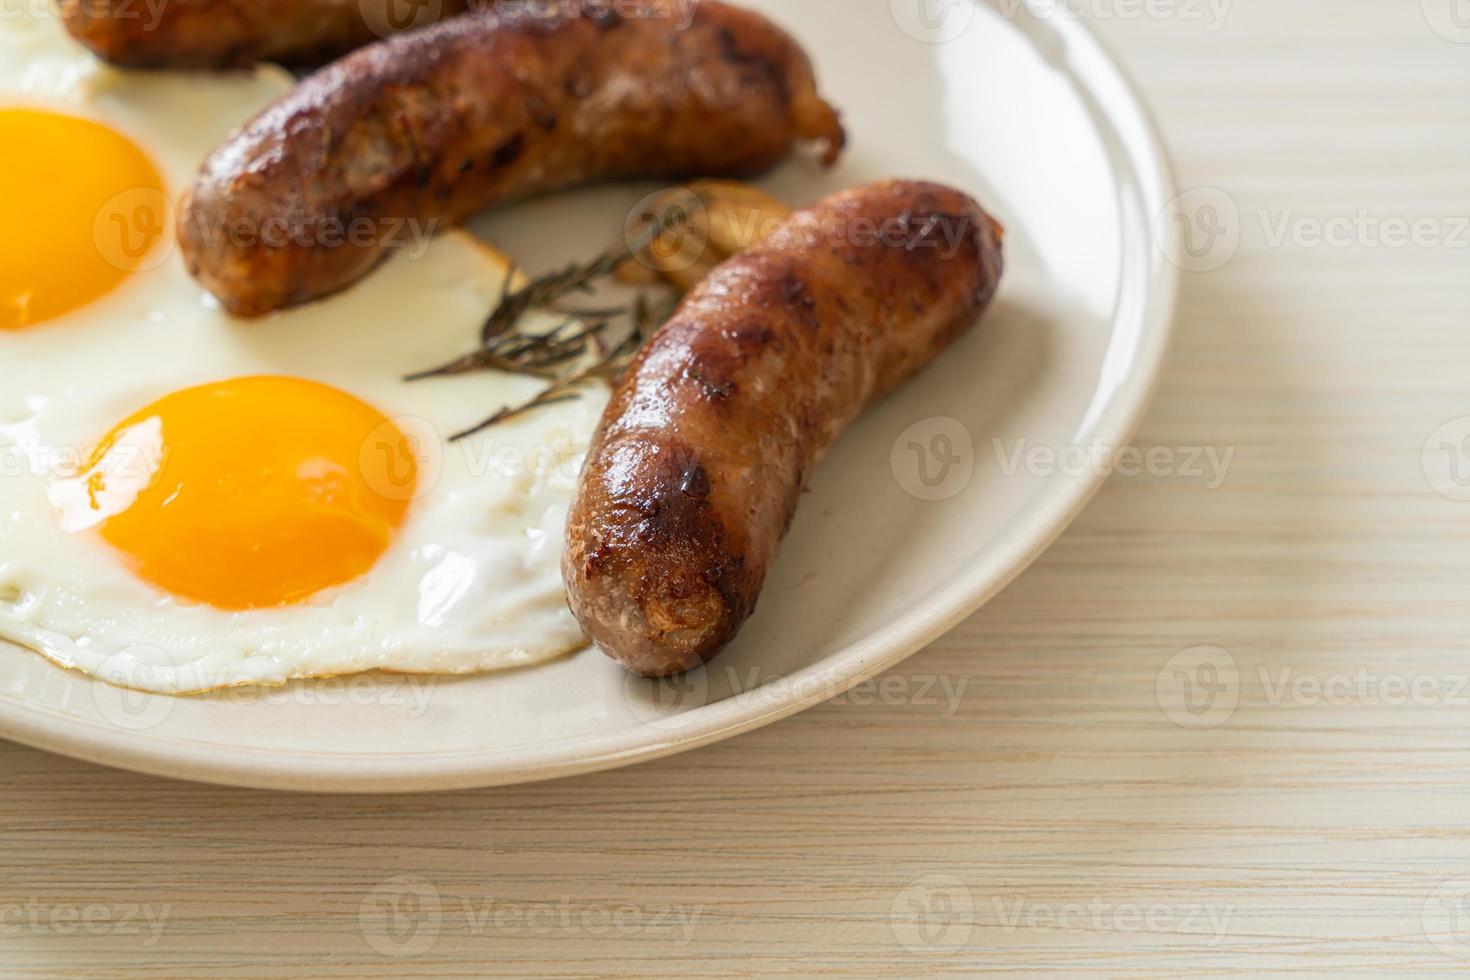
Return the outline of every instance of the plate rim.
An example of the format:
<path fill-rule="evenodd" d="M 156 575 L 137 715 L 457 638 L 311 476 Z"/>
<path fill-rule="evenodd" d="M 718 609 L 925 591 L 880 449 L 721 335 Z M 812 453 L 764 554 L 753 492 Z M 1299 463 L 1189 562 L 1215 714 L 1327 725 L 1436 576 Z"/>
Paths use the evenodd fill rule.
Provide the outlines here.
<path fill-rule="evenodd" d="M 899 663 L 950 631 L 1013 581 L 1068 528 L 1106 480 L 1107 466 L 1060 474 L 1048 488 L 1025 532 L 1015 536 L 902 618 L 825 659 L 783 679 L 780 685 L 764 685 L 692 711 L 689 723 L 667 728 L 652 726 L 615 735 L 599 751 L 568 757 L 562 741 L 515 752 L 401 753 L 414 767 L 394 768 L 391 753 L 359 756 L 280 749 L 171 744 L 165 739 L 79 719 L 34 704 L 0 698 L 0 738 L 102 765 L 178 779 L 250 788 L 331 793 L 421 792 L 507 785 L 569 777 L 662 758 L 754 730 L 833 697 Z M 1147 201 L 1163 206 L 1178 194 L 1174 165 L 1154 115 L 1136 82 L 1094 29 L 1078 18 L 1039 18 L 1025 0 L 1027 12 L 1056 34 L 1068 51 L 1090 48 L 1090 72 L 1076 75 L 1096 94 L 1095 79 L 1109 75 L 1121 94 L 1107 103 L 1098 121 L 1109 123 Z M 1176 253 L 1178 231 L 1168 222 L 1153 222 L 1150 273 L 1133 365 L 1094 427 L 1095 438 L 1110 449 L 1126 446 L 1136 432 L 1158 388 L 1173 329 L 1182 270 L 1163 258 Z M 1117 119 L 1131 112 L 1142 135 L 1130 138 L 1118 130 Z M 1147 162 L 1157 179 L 1144 184 L 1141 162 Z"/>

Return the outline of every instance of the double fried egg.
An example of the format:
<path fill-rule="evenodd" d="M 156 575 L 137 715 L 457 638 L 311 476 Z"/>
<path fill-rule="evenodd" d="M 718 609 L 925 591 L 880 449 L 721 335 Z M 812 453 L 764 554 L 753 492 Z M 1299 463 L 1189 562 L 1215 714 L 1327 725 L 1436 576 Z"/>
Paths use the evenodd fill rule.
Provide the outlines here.
<path fill-rule="evenodd" d="M 173 205 L 212 146 L 293 84 L 290 75 L 272 68 L 233 74 L 120 72 L 102 65 L 72 43 L 54 17 L 32 13 L 0 25 L 0 355 L 0 638 L 112 683 L 173 694 L 363 671 L 462 673 L 534 664 L 578 648 L 584 640 L 565 603 L 558 562 L 577 472 L 606 397 L 596 390 L 454 443 L 445 437 L 538 390 L 536 379 L 484 372 L 407 383 L 403 374 L 450 360 L 470 349 L 512 270 L 504 256 L 460 231 L 413 240 L 363 282 L 328 300 L 248 323 L 230 318 L 187 274 L 173 244 Z"/>

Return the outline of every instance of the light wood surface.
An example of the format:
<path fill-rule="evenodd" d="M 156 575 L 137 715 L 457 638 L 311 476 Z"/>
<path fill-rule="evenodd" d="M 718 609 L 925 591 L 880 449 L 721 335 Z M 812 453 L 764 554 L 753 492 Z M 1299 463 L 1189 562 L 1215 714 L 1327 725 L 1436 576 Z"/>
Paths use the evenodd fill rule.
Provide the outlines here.
<path fill-rule="evenodd" d="M 196 786 L 112 771 L 0 742 L 0 974 L 662 976 L 787 975 L 887 977 L 1042 972 L 1140 977 L 1385 970 L 1401 975 L 1464 975 L 1470 964 L 1470 505 L 1453 499 L 1449 449 L 1427 441 L 1444 424 L 1470 415 L 1470 235 L 1453 218 L 1470 214 L 1470 46 L 1435 34 L 1416 0 L 1234 0 L 1218 30 L 1185 15 L 1206 2 L 1154 5 L 1166 15 L 1122 18 L 1136 4 L 1086 4 L 1152 100 L 1177 157 L 1182 185 L 1222 188 L 1242 217 L 1241 249 L 1223 268 L 1186 278 L 1175 353 L 1137 445 L 1234 452 L 1220 486 L 1186 474 L 1113 478 L 1072 529 L 1024 576 L 979 614 L 874 687 L 736 740 L 639 768 L 520 788 L 401 798 L 317 798 Z M 1379 241 L 1389 219 L 1435 218 L 1446 243 L 1392 248 Z M 1312 245 L 1312 223 L 1362 214 L 1345 245 Z"/>

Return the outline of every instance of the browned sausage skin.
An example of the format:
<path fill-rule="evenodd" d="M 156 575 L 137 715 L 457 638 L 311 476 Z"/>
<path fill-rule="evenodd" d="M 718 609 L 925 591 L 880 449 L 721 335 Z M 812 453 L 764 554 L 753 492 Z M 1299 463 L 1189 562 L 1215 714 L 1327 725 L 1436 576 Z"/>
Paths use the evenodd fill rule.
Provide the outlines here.
<path fill-rule="evenodd" d="M 845 139 L 837 114 L 817 93 L 810 61 L 791 37 L 757 14 L 711 0 L 703 0 L 682 23 L 684 5 L 665 0 L 633 0 L 602 16 L 474 13 L 361 49 L 308 78 L 236 133 L 211 155 L 181 206 L 178 238 L 189 269 L 233 313 L 250 317 L 329 294 L 365 275 L 402 237 L 406 221 L 414 229 L 452 224 L 488 206 L 593 181 L 641 177 L 738 176 L 762 172 L 785 158 L 800 140 L 825 140 L 828 163 L 835 159 Z"/>
<path fill-rule="evenodd" d="M 493 0 L 431 0 L 402 12 L 395 9 L 400 0 L 58 0 L 59 13 L 72 36 L 106 61 L 128 68 L 244 68 L 263 62 L 279 62 L 294 67 L 316 66 L 394 32 L 424 26 Z"/>
<path fill-rule="evenodd" d="M 872 402 L 915 373 L 975 322 L 996 290 L 1002 267 L 1000 226 L 961 192 L 933 183 L 890 181 L 835 195 L 797 213 L 760 246 L 723 264 L 691 291 L 671 320 L 651 339 L 615 390 L 588 456 L 568 522 L 563 574 L 572 610 L 594 643 L 634 672 L 658 677 L 696 667 L 723 648 L 750 614 L 813 467 L 842 429 Z"/>

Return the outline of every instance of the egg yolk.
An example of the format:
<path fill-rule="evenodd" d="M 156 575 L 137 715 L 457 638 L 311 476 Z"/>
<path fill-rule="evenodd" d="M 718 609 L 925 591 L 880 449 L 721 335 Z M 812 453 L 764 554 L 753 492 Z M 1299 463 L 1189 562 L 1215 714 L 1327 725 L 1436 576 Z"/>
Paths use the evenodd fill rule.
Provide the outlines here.
<path fill-rule="evenodd" d="M 0 185 L 4 198 L 0 211 L 0 329 L 14 329 L 45 321 L 82 306 L 112 290 L 131 273 L 143 267 L 169 232 L 168 205 L 159 173 L 145 154 L 131 141 L 103 125 L 85 119 L 34 109 L 9 108 L 0 110 Z"/>
<path fill-rule="evenodd" d="M 374 408 L 334 387 L 291 377 L 255 376 L 204 385 L 171 393 L 118 424 L 93 452 L 70 494 L 53 495 L 70 530 L 94 525 L 106 541 L 125 555 L 138 576 L 174 595 L 232 611 L 290 604 L 365 573 L 385 550 L 403 519 L 418 478 L 418 455 L 400 428 Z"/>

